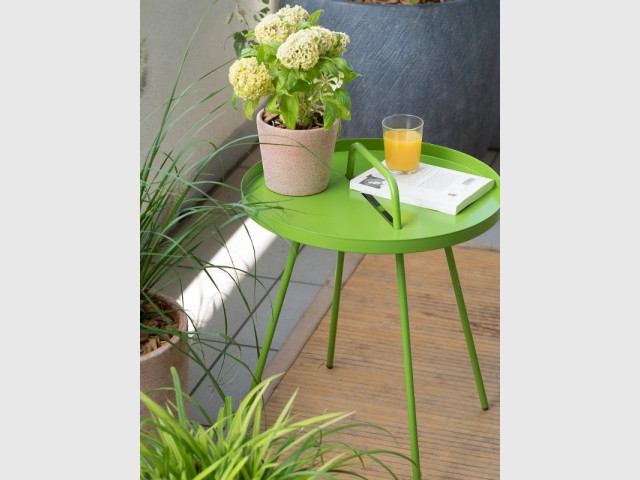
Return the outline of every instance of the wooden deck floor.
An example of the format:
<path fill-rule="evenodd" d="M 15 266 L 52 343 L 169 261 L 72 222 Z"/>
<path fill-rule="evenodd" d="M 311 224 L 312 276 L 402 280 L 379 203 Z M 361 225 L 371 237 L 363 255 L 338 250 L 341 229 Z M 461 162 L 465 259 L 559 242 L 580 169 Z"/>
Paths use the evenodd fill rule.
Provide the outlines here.
<path fill-rule="evenodd" d="M 454 253 L 490 407 L 485 412 L 480 405 L 445 256 L 443 250 L 405 255 L 420 455 L 423 479 L 499 479 L 500 449 L 500 304 L 499 251 L 454 247 Z M 342 439 L 361 448 L 388 448 L 410 456 L 401 337 L 399 322 L 394 255 L 366 255 L 343 287 L 338 328 L 334 369 L 326 369 L 325 362 L 330 312 L 326 313 L 270 396 L 267 405 L 268 418 L 279 412 L 295 390 L 299 389 L 292 412 L 307 417 L 330 411 L 354 412 L 349 421 L 372 423 L 386 428 L 394 437 L 373 429 L 363 429 L 343 435 Z M 382 456 L 400 479 L 411 479 L 411 464 L 391 456 Z M 372 480 L 392 477 L 380 468 L 371 465 L 361 472 L 365 478 Z"/>

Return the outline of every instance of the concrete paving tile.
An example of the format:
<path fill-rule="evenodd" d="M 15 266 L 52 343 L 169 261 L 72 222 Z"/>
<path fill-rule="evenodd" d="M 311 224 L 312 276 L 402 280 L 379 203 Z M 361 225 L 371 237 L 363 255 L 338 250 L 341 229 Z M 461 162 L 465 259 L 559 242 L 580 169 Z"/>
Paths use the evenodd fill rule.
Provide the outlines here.
<path fill-rule="evenodd" d="M 252 380 L 252 372 L 256 370 L 257 358 L 250 347 L 243 347 L 240 355 L 244 363 L 249 367 L 250 371 L 244 366 L 228 358 L 224 365 L 215 365 L 212 369 L 213 378 L 219 378 L 219 382 L 224 394 L 233 398 L 233 406 L 237 408 L 242 399 L 250 392 Z M 209 379 L 205 379 L 191 395 L 205 410 L 214 422 L 218 412 L 223 405 L 223 401 Z M 203 424 L 207 424 L 205 416 L 194 407 L 190 407 L 189 418 Z M 190 374 L 194 380 L 201 377 L 201 371 L 192 368 Z M 276 352 L 271 352 L 267 358 L 268 363 L 273 357 Z M 237 350 L 233 355 L 238 355 Z"/>
<path fill-rule="evenodd" d="M 326 282 L 328 278 L 334 274 L 337 255 L 335 251 L 318 248 L 306 245 L 301 248 L 291 277 L 293 281 L 308 283 L 322 286 Z"/>
<path fill-rule="evenodd" d="M 271 345 L 271 350 L 278 350 L 286 338 L 297 323 L 320 290 L 320 285 L 301 283 L 291 281 L 288 288 Z M 270 291 L 267 299 L 261 303 L 253 318 L 248 321 L 234 338 L 239 344 L 256 346 L 256 334 L 261 346 L 271 318 L 273 306 L 275 302 L 280 281 Z"/>

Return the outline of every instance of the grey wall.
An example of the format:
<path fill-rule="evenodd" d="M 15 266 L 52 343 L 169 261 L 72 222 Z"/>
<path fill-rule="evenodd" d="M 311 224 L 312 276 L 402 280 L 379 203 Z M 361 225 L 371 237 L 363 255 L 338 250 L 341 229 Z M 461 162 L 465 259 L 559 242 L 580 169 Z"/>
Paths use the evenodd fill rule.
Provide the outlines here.
<path fill-rule="evenodd" d="M 140 98 L 140 149 L 141 163 L 157 131 L 162 106 L 166 103 L 178 73 L 180 63 L 189 42 L 201 18 L 213 1 L 209 0 L 140 0 L 140 40 L 145 39 L 146 62 L 144 67 L 145 79 Z M 219 0 L 208 12 L 193 41 L 181 76 L 178 91 L 182 91 L 185 87 L 213 69 L 235 58 L 232 39 L 228 38 L 232 33 L 241 29 L 240 23 L 235 20 L 225 26 L 226 17 L 237 7 L 233 0 Z M 228 64 L 198 83 L 193 95 L 183 101 L 182 111 L 196 100 L 223 87 L 225 89 L 192 113 L 173 128 L 167 145 L 184 145 L 181 139 L 189 126 L 229 99 L 232 91 L 228 81 Z M 214 121 L 189 137 L 208 140 L 220 145 L 231 139 L 257 133 L 255 123 L 248 120 L 240 110 L 235 110 L 227 103 Z M 248 147 L 227 150 L 212 162 L 208 170 L 217 180 L 244 155 Z M 265 6 L 258 0 L 238 0 L 243 8 L 256 11 Z M 213 151 L 212 146 L 204 151 Z M 254 20 L 250 27 L 256 26 Z"/>

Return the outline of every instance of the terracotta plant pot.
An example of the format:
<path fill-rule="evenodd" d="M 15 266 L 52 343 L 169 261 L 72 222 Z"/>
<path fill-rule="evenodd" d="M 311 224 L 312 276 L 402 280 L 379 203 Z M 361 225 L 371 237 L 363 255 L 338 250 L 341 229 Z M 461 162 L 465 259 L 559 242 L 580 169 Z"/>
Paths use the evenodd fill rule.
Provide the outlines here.
<path fill-rule="evenodd" d="M 150 391 L 158 388 L 174 386 L 169 367 L 174 366 L 178 373 L 183 391 L 188 391 L 189 385 L 189 357 L 167 342 L 152 352 L 140 356 L 140 390 L 148 395 L 158 404 L 165 405 L 170 400 L 175 404 L 175 393 L 171 391 Z M 186 331 L 188 326 L 188 318 L 181 306 L 170 297 L 160 294 L 154 294 L 160 301 L 169 306 L 172 311 L 168 314 L 177 324 L 179 330 Z M 171 337 L 171 342 L 176 343 L 183 351 L 187 348 L 178 335 Z M 140 402 L 140 417 L 149 417 L 148 409 Z"/>
<path fill-rule="evenodd" d="M 263 121 L 264 109 L 257 113 L 256 121 L 266 187 L 276 193 L 292 196 L 304 196 L 318 193 L 326 189 L 329 182 L 331 165 L 338 133 L 338 120 L 328 131 L 321 128 L 306 130 L 291 130 L 273 127 Z"/>

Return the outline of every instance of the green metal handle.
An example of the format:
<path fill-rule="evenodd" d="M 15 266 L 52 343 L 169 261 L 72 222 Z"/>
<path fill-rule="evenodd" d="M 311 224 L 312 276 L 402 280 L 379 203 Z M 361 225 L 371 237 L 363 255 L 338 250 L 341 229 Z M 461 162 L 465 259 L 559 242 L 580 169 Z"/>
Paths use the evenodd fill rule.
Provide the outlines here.
<path fill-rule="evenodd" d="M 354 177 L 353 173 L 355 165 L 355 161 L 356 153 L 360 153 L 367 161 L 381 173 L 386 180 L 390 190 L 391 194 L 393 218 L 393 225 L 394 229 L 399 230 L 402 228 L 400 207 L 399 194 L 396 180 L 387 168 L 383 166 L 381 162 L 363 145 L 359 142 L 355 142 L 350 145 L 346 173 L 346 177 L 350 180 Z"/>

